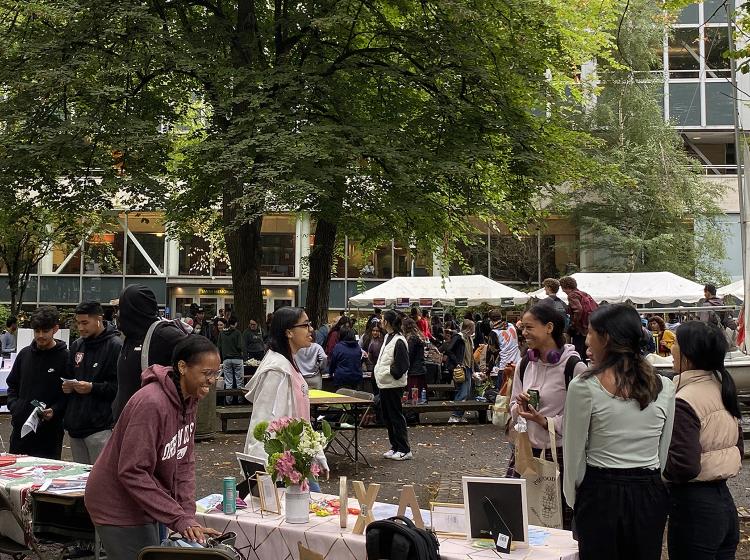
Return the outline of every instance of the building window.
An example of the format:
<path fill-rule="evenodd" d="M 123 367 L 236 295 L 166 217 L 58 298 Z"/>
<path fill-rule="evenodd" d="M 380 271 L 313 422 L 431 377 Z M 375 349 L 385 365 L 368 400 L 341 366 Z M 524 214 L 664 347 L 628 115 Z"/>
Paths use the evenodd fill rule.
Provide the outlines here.
<path fill-rule="evenodd" d="M 689 78 L 698 78 L 700 71 L 700 44 L 699 30 L 696 28 L 678 28 L 673 30 L 672 34 L 669 39 L 668 49 L 669 63 L 669 77 L 682 79 Z"/>
<path fill-rule="evenodd" d="M 128 242 L 127 246 L 126 273 L 130 275 L 151 275 L 162 274 L 164 270 L 165 246 L 165 231 L 162 214 L 153 212 L 140 212 L 127 214 Z"/>
<path fill-rule="evenodd" d="M 679 127 L 694 126 L 701 126 L 701 109 L 700 84 L 697 82 L 693 83 L 670 83 L 670 117 Z"/>
<path fill-rule="evenodd" d="M 733 126 L 734 122 L 733 111 L 734 113 L 734 102 L 733 97 L 735 94 L 732 84 L 727 82 L 707 82 L 705 85 L 706 103 L 706 125 L 710 126 L 715 125 Z"/>
<path fill-rule="evenodd" d="M 261 241 L 263 252 L 261 268 L 261 275 L 269 277 L 295 277 L 296 225 L 296 217 L 288 215 L 268 215 L 263 218 L 261 233 Z"/>
<path fill-rule="evenodd" d="M 94 275 L 121 275 L 123 270 L 123 260 L 125 240 L 125 235 L 121 228 L 116 228 L 111 228 L 115 231 L 107 231 L 90 236 L 85 243 L 84 273 Z"/>

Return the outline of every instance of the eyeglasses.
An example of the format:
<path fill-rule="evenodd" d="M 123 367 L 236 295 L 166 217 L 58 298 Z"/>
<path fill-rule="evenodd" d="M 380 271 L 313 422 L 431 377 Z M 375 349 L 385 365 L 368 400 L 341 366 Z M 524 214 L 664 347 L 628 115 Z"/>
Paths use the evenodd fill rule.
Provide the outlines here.
<path fill-rule="evenodd" d="M 312 323 L 308 321 L 308 322 L 301 323 L 293 325 L 291 328 L 305 328 L 309 330 L 314 330 Z"/>
<path fill-rule="evenodd" d="M 217 381 L 218 377 L 221 375 L 221 371 L 217 369 L 217 371 L 202 374 L 203 376 L 206 380 L 207 381 L 212 383 Z"/>

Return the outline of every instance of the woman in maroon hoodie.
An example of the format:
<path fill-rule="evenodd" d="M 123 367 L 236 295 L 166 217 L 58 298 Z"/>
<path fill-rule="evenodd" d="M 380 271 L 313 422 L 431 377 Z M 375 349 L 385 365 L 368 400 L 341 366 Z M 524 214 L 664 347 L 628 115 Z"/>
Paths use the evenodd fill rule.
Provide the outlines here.
<path fill-rule="evenodd" d="M 142 373 L 142 388 L 129 400 L 120 417 L 109 441 L 90 473 L 85 494 L 85 503 L 110 560 L 135 560 L 141 548 L 159 544 L 158 523 L 162 523 L 190 540 L 203 542 L 206 535 L 219 535 L 214 530 L 201 527 L 195 519 L 194 429 L 197 401 L 207 396 L 218 375 L 220 364 L 219 354 L 214 344 L 204 337 L 193 334 L 176 345 L 170 369 L 155 364 Z"/>

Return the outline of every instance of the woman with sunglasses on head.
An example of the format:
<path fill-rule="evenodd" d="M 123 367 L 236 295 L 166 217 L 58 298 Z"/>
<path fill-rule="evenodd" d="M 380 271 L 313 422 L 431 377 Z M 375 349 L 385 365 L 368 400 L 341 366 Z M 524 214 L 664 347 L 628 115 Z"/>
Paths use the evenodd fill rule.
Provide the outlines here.
<path fill-rule="evenodd" d="M 254 404 L 247 434 L 244 452 L 256 459 L 261 463 L 266 464 L 268 459 L 263 443 L 255 439 L 253 433 L 256 425 L 264 421 L 269 422 L 281 417 L 293 417 L 310 421 L 310 407 L 308 386 L 295 361 L 295 355 L 299 349 L 309 347 L 313 340 L 313 328 L 303 308 L 283 307 L 274 312 L 268 332 L 269 349 L 247 387 L 246 398 Z M 328 466 L 323 454 L 318 460 L 323 472 L 328 473 Z M 320 486 L 314 481 L 310 481 L 310 490 L 319 492 Z"/>
<path fill-rule="evenodd" d="M 535 456 L 543 454 L 547 460 L 553 461 L 552 444 L 562 473 L 563 451 L 562 446 L 563 422 L 565 414 L 565 397 L 568 384 L 573 377 L 585 371 L 586 367 L 572 344 L 566 344 L 564 339 L 565 317 L 548 303 L 540 303 L 527 311 L 522 318 L 522 332 L 528 344 L 527 354 L 516 366 L 513 380 L 510 410 L 514 425 L 520 416 L 527 421 L 529 439 Z M 563 505 L 563 527 L 570 529 L 573 512 Z M 508 476 L 519 477 L 515 469 L 515 449 L 509 464 Z M 502 331 L 498 329 L 492 332 L 497 337 L 502 336 Z M 555 442 L 551 441 L 551 430 L 555 431 Z"/>
<path fill-rule="evenodd" d="M 194 446 L 195 415 L 198 401 L 207 396 L 218 375 L 221 364 L 217 347 L 204 336 L 192 335 L 178 343 L 174 350 L 171 367 L 153 365 L 142 373 L 142 388 L 131 397 L 118 419 L 111 437 L 92 469 L 86 485 L 85 503 L 108 557 L 113 560 L 135 560 L 142 548 L 160 544 L 158 523 L 180 533 L 187 540 L 204 542 L 206 536 L 217 536 L 217 531 L 199 526 L 195 518 L 195 469 Z"/>
<path fill-rule="evenodd" d="M 621 304 L 601 306 L 590 315 L 586 345 L 593 359 L 593 367 L 571 381 L 565 402 L 566 415 L 564 431 L 564 495 L 574 512 L 573 531 L 577 534 L 580 560 L 631 558 L 642 560 L 660 560 L 662 551 L 663 534 L 667 515 L 667 492 L 660 475 L 667 458 L 674 414 L 674 386 L 670 380 L 657 374 L 640 352 L 650 336 L 643 332 L 640 316 L 632 306 Z"/>
<path fill-rule="evenodd" d="M 728 345 L 723 332 L 718 326 L 703 321 L 690 321 L 679 326 L 671 349 L 674 361 L 676 400 L 673 432 L 664 475 L 669 483 L 670 499 L 668 534 L 669 560 L 704 559 L 734 559 L 740 535 L 737 511 L 726 479 L 736 476 L 740 471 L 744 449 L 742 430 L 739 422 L 741 418 L 735 383 L 723 364 Z"/>

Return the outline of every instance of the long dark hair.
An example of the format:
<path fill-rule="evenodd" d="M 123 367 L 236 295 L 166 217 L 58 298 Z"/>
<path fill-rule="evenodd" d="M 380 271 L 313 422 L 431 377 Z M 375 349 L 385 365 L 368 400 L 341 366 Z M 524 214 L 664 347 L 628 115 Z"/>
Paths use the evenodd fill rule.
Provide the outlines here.
<path fill-rule="evenodd" d="M 724 361 L 728 346 L 727 340 L 720 328 L 716 325 L 701 321 L 690 321 L 680 325 L 677 329 L 676 336 L 680 352 L 692 365 L 694 369 L 699 370 L 710 371 L 721 384 L 721 391 L 722 401 L 726 410 L 736 418 L 741 419 L 741 414 L 734 380 L 725 367 Z M 676 369 L 679 364 L 675 364 Z"/>
<path fill-rule="evenodd" d="M 269 328 L 268 336 L 270 349 L 282 355 L 291 363 L 296 366 L 292 354 L 286 331 L 291 329 L 298 323 L 305 310 L 301 308 L 285 306 L 280 308 L 275 311 Z"/>
<path fill-rule="evenodd" d="M 607 336 L 606 354 L 601 363 L 597 363 L 582 376 L 587 377 L 610 370 L 615 374 L 615 396 L 633 399 L 638 402 L 641 410 L 645 409 L 651 402 L 655 401 L 662 389 L 661 379 L 650 364 L 646 361 L 641 352 L 644 339 L 640 316 L 634 308 L 626 304 L 602 305 L 589 316 L 589 327 L 601 336 Z"/>
<path fill-rule="evenodd" d="M 416 322 L 412 317 L 408 317 L 404 319 L 402 324 L 403 332 L 407 339 L 411 339 L 412 338 L 420 340 L 424 340 L 423 335 Z"/>
<path fill-rule="evenodd" d="M 544 325 L 552 322 L 553 328 L 551 335 L 555 342 L 558 348 L 562 348 L 565 343 L 564 333 L 565 327 L 565 319 L 561 313 L 555 309 L 553 305 L 548 303 L 540 303 L 530 308 L 526 313 L 530 314 L 538 321 Z"/>
<path fill-rule="evenodd" d="M 186 420 L 186 401 L 182 391 L 180 380 L 179 363 L 181 361 L 185 362 L 189 366 L 197 363 L 202 355 L 208 353 L 220 354 L 217 348 L 209 339 L 204 336 L 191 334 L 178 342 L 173 351 L 171 362 L 172 364 L 172 369 L 169 375 L 175 385 L 182 409 L 183 424 Z"/>

